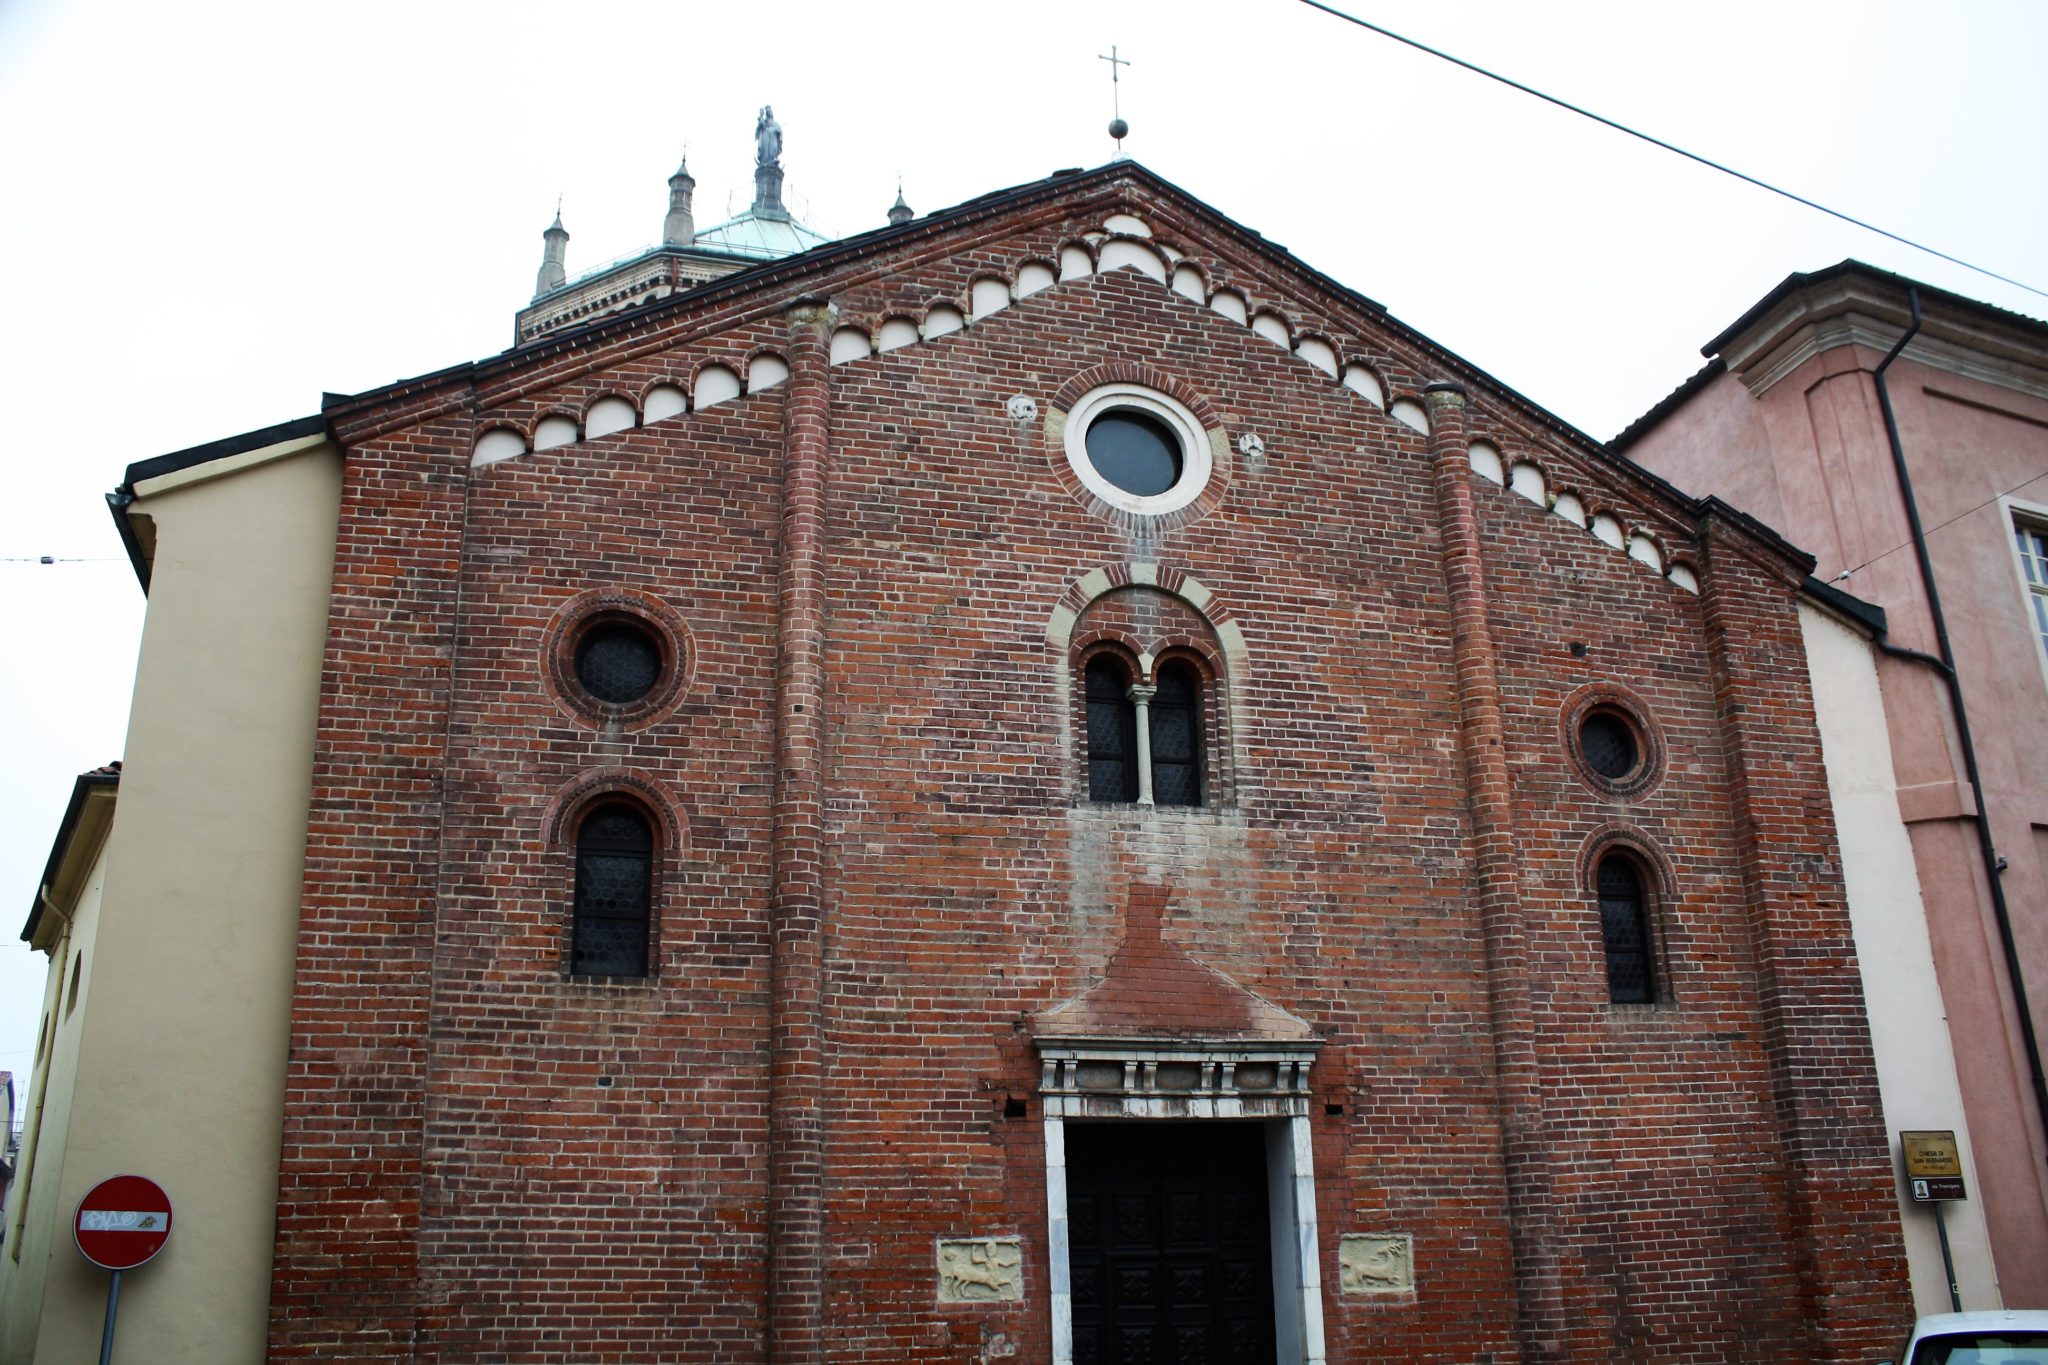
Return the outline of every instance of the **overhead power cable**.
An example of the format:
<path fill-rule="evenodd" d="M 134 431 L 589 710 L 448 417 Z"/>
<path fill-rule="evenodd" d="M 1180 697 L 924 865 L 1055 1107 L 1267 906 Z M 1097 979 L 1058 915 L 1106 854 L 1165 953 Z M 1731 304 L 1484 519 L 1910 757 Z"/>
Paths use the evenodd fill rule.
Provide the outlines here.
<path fill-rule="evenodd" d="M 1319 0 L 1299 0 L 1307 6 L 1400 43 L 1672 153 L 1832 217 L 1979 274 L 2047 299 L 2048 292 L 1895 233 L 1680 147 L 1438 49 L 1341 10 Z"/>
<path fill-rule="evenodd" d="M 2048 477 L 2048 472 L 2032 476 L 2013 486 L 1957 513 L 1929 528 L 1923 534 L 1923 539 L 1975 512 L 2017 492 L 2031 484 Z M 1839 582 L 1848 578 L 1884 558 L 1912 545 L 1914 541 L 1908 540 L 1879 553 L 1859 564 L 1836 575 L 1835 581 Z"/>

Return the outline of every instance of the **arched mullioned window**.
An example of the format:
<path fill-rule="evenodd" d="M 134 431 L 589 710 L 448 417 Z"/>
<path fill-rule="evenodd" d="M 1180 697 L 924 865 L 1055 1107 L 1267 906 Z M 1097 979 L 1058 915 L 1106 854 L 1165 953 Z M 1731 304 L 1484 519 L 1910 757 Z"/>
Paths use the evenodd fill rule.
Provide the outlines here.
<path fill-rule="evenodd" d="M 1124 664 L 1114 654 L 1102 653 L 1090 660 L 1085 671 L 1089 783 L 1089 801 L 1097 803 L 1126 803 L 1136 801 L 1139 793 L 1135 709 L 1129 694 L 1132 680 Z"/>
<path fill-rule="evenodd" d="M 1653 1003 L 1657 998 L 1657 985 L 1644 879 L 1637 862 L 1626 854 L 1610 853 L 1599 861 L 1595 878 L 1599 903 L 1610 1002 L 1617 1003 Z"/>
<path fill-rule="evenodd" d="M 576 864 L 570 970 L 575 975 L 614 977 L 645 977 L 648 973 L 654 837 L 650 820 L 638 807 L 619 800 L 596 805 L 581 821 L 576 839 Z"/>
<path fill-rule="evenodd" d="M 1159 666 L 1155 673 L 1156 690 L 1148 709 L 1152 788 L 1155 804 L 1162 806 L 1200 806 L 1202 802 L 1202 728 L 1200 679 L 1194 667 L 1184 660 L 1169 660 Z"/>

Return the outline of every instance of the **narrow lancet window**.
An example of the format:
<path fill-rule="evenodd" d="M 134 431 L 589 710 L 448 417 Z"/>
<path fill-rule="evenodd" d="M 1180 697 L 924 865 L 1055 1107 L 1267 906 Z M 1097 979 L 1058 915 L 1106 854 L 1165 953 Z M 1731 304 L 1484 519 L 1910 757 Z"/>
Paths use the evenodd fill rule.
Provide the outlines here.
<path fill-rule="evenodd" d="M 652 829 L 644 814 L 628 804 L 614 803 L 600 806 L 585 817 L 578 832 L 571 970 L 576 975 L 619 977 L 647 976 L 653 847 Z"/>
<path fill-rule="evenodd" d="M 1596 872 L 1610 1001 L 1614 1003 L 1652 1003 L 1656 998 L 1652 948 L 1641 876 L 1632 859 L 1619 855 L 1603 858 Z"/>
<path fill-rule="evenodd" d="M 1089 800 L 1096 803 L 1126 803 L 1138 800 L 1138 772 L 1134 706 L 1129 696 L 1130 680 L 1115 658 L 1100 654 L 1088 664 L 1085 675 L 1088 738 Z"/>
<path fill-rule="evenodd" d="M 1156 671 L 1157 690 L 1149 705 L 1149 730 L 1153 799 L 1158 806 L 1198 806 L 1202 804 L 1200 686 L 1194 669 L 1186 662 L 1168 661 Z"/>

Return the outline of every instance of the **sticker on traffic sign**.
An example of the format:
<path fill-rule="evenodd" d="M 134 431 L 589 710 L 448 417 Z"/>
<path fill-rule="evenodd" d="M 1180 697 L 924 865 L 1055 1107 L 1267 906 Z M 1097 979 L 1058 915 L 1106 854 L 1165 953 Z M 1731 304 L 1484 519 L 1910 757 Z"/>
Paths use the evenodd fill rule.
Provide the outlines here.
<path fill-rule="evenodd" d="M 155 1182 L 140 1176 L 122 1175 L 99 1182 L 81 1201 L 74 1222 L 74 1239 L 82 1255 L 95 1266 L 114 1271 L 130 1270 L 147 1262 L 162 1249 L 171 1231 L 172 1207 L 167 1195 Z"/>

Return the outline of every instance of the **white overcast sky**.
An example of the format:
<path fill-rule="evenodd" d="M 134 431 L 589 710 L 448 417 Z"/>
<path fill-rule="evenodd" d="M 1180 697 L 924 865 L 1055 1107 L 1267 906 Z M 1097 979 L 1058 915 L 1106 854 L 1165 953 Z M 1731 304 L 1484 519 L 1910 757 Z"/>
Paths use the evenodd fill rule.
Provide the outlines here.
<path fill-rule="evenodd" d="M 354 392 L 502 350 L 533 283 L 544 228 L 562 194 L 572 274 L 657 239 L 677 154 L 687 141 L 701 226 L 748 200 L 755 110 L 771 102 L 785 131 L 786 198 L 833 236 L 879 226 L 898 184 L 920 212 L 1112 156 L 1107 50 L 1121 46 L 1129 154 L 1596 436 L 1609 437 L 1700 365 L 1699 347 L 1789 272 L 1856 258 L 2040 317 L 2048 302 L 1767 195 L 1287 0 L 982 4 L 550 3 L 0 0 L 0 653 L 0 1070 L 29 1071 L 45 961 L 16 942 L 75 774 L 120 755 L 143 603 L 102 502 L 129 462 L 318 411 L 321 391 Z M 1852 0 L 1692 5 L 1352 0 L 1353 12 L 1977 264 L 2048 289 L 2048 3 Z"/>

